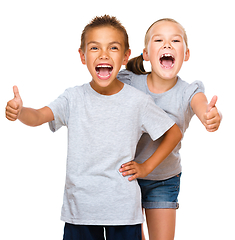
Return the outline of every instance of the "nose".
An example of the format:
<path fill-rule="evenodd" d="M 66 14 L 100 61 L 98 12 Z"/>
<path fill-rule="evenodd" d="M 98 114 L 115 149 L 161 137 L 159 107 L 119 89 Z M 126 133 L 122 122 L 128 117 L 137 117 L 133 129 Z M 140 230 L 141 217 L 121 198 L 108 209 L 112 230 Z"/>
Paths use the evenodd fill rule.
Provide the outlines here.
<path fill-rule="evenodd" d="M 165 43 L 164 47 L 162 48 L 167 49 L 172 49 L 172 47 L 169 43 Z"/>
<path fill-rule="evenodd" d="M 102 52 L 101 50 L 101 53 L 99 57 L 101 60 L 105 60 L 109 59 L 109 55 L 108 55 L 107 51 L 103 50 Z"/>

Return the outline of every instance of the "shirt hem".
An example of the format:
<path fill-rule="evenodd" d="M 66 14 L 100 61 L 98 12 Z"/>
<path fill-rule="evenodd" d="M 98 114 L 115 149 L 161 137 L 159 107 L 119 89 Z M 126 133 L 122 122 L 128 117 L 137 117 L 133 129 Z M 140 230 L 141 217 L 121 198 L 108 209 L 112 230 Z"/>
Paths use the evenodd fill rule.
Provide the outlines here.
<path fill-rule="evenodd" d="M 158 176 L 160 175 L 156 173 L 156 176 L 155 173 L 152 177 L 151 175 L 144 178 L 140 178 L 140 179 L 147 180 L 153 180 L 160 181 L 168 179 L 173 177 L 181 173 L 182 172 L 182 168 L 178 169 L 177 170 L 177 171 L 172 172 L 174 173 L 168 174 L 166 176 L 166 174 Z"/>
<path fill-rule="evenodd" d="M 115 226 L 130 225 L 134 225 L 141 224 L 145 221 L 142 219 L 143 220 L 127 221 L 128 220 L 122 221 L 114 222 L 107 220 L 100 221 L 98 222 L 94 220 L 87 220 L 87 221 L 76 219 L 70 219 L 62 217 L 61 216 L 61 221 L 65 221 L 64 222 L 76 225 L 92 225 L 109 226 Z"/>

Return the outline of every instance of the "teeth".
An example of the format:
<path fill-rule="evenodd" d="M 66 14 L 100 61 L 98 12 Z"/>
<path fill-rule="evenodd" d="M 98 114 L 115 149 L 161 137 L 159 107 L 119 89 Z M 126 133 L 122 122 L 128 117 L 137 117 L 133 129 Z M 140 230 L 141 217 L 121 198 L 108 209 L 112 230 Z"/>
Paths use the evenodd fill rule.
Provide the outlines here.
<path fill-rule="evenodd" d="M 174 58 L 174 56 L 168 53 L 164 54 L 163 55 L 162 53 L 161 58 L 164 57 L 170 57 Z"/>
<path fill-rule="evenodd" d="M 104 68 L 112 68 L 112 66 L 108 65 L 99 65 L 96 67 L 101 68 L 103 67 Z"/>

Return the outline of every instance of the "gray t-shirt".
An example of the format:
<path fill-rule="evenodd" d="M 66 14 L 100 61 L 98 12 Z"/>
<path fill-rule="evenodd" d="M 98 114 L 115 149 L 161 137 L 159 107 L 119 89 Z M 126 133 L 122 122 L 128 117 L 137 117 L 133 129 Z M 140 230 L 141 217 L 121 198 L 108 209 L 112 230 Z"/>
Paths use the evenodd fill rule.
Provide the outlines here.
<path fill-rule="evenodd" d="M 147 82 L 147 75 L 137 75 L 127 70 L 123 70 L 119 72 L 117 77 L 119 80 L 132 86 L 151 96 L 156 104 L 158 106 L 166 112 L 171 119 L 178 125 L 181 130 L 183 135 L 188 127 L 191 119 L 194 113 L 191 107 L 191 99 L 195 94 L 200 92 L 204 92 L 204 86 L 202 82 L 196 81 L 191 84 L 184 81 L 179 77 L 175 86 L 168 91 L 160 94 L 156 94 L 151 92 L 148 87 Z M 170 178 L 178 174 L 182 171 L 181 162 L 181 158 L 179 152 L 181 145 L 181 141 L 175 148 L 169 156 L 153 171 L 144 179 L 153 180 L 162 180 Z M 155 152 L 162 140 L 162 137 L 155 141 L 154 142 L 146 132 L 141 138 L 138 144 L 135 158 L 135 162 L 142 163 L 147 159 Z"/>
<path fill-rule="evenodd" d="M 144 132 L 148 132 L 152 139 L 155 140 L 163 135 L 174 123 L 165 112 L 156 106 L 151 97 L 132 87 L 125 84 L 122 90 L 116 94 L 108 96 L 99 94 L 91 88 L 90 84 L 84 84 L 84 85 L 68 89 L 57 99 L 49 105 L 54 115 L 55 120 L 49 123 L 51 130 L 56 131 L 62 126 L 67 126 L 68 130 L 68 142 L 67 165 L 66 180 L 61 219 L 66 222 L 74 224 L 91 225 L 130 225 L 143 223 L 140 189 L 136 181 L 128 181 L 128 177 L 124 177 L 118 172 L 122 164 L 134 159 L 137 144 L 141 136 Z"/>

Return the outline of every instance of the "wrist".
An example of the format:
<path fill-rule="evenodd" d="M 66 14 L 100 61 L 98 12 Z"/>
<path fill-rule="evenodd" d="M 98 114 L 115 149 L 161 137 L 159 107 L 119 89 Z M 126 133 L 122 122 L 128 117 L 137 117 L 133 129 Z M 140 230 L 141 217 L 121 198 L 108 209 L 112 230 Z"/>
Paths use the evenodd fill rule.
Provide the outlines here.
<path fill-rule="evenodd" d="M 23 107 L 19 107 L 18 114 L 17 115 L 17 119 L 21 120 L 20 119 L 21 115 L 22 116 Z"/>
<path fill-rule="evenodd" d="M 151 173 L 154 169 L 154 168 L 151 164 L 150 165 L 151 161 L 150 162 L 148 158 L 143 164 L 142 162 L 142 166 L 144 170 L 145 174 L 145 176 L 146 176 Z"/>

